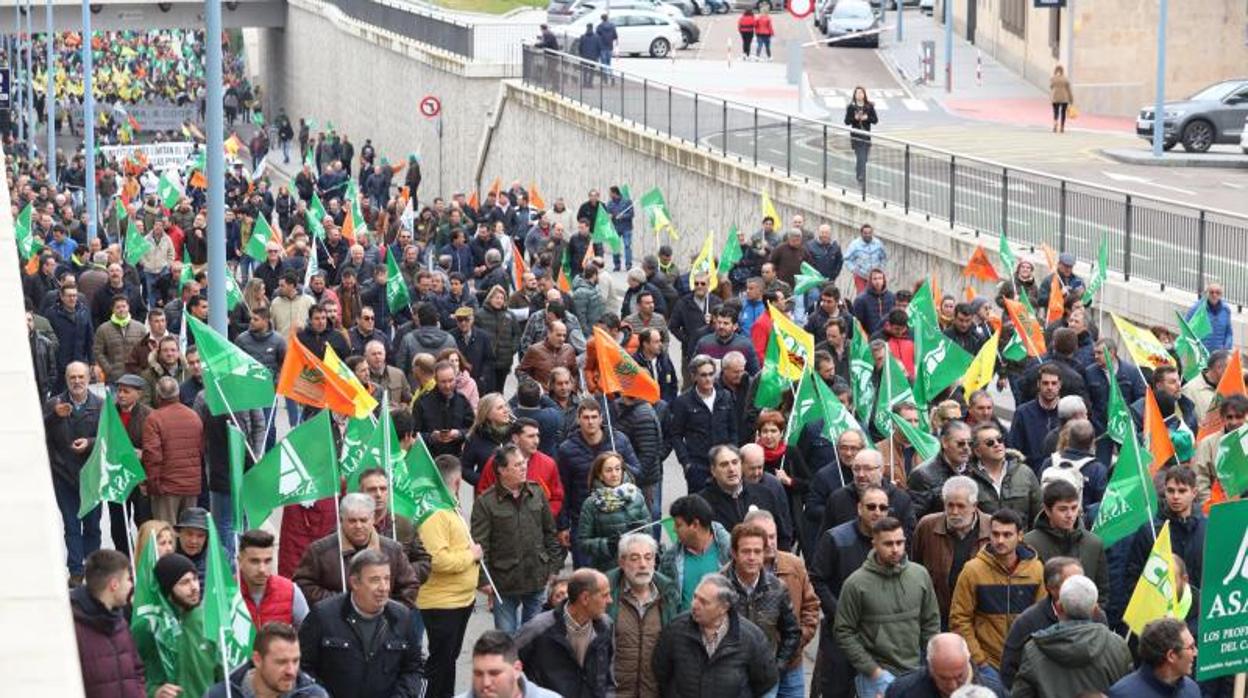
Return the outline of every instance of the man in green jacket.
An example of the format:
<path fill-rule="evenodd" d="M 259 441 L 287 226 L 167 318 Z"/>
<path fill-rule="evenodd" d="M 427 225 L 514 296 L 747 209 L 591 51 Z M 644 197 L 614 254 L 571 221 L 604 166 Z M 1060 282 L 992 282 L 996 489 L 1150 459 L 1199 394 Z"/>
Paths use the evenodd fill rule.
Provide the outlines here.
<path fill-rule="evenodd" d="M 922 649 L 931 637 L 940 632 L 940 616 L 934 589 L 930 577 L 924 568 L 906 560 L 905 537 L 901 521 L 888 516 L 875 524 L 872 533 L 872 549 L 862 567 L 845 579 L 839 599 L 833 632 L 836 642 L 856 672 L 855 687 L 859 696 L 883 695 L 897 676 L 920 667 Z"/>
<path fill-rule="evenodd" d="M 197 569 L 191 560 L 178 553 L 169 553 L 156 562 L 154 573 L 159 593 L 166 602 L 147 605 L 136 604 L 131 625 L 135 644 L 144 664 L 148 698 L 175 698 L 179 696 L 201 696 L 222 674 L 214 640 L 204 637 L 201 593 Z"/>

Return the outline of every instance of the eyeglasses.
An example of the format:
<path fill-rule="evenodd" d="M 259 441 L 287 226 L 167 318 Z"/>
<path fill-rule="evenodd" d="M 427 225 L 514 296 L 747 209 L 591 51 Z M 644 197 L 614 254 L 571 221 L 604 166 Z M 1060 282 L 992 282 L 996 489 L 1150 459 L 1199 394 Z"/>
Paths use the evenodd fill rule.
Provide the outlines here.
<path fill-rule="evenodd" d="M 696 287 L 703 287 L 708 286 L 708 282 L 695 282 L 694 285 Z"/>
<path fill-rule="evenodd" d="M 983 439 L 980 443 L 985 446 L 990 447 L 995 447 L 1003 441 L 997 438 L 986 438 L 988 439 Z"/>
<path fill-rule="evenodd" d="M 951 442 L 955 445 L 961 448 L 968 448 L 972 446 L 972 441 L 968 439 L 966 440 L 958 440 Z"/>
<path fill-rule="evenodd" d="M 459 323 L 469 322 L 472 319 L 468 317 L 458 317 L 454 320 Z"/>
<path fill-rule="evenodd" d="M 374 317 L 370 315 L 366 315 L 359 318 L 363 321 L 373 321 Z"/>
<path fill-rule="evenodd" d="M 890 508 L 888 504 L 865 504 L 861 505 L 868 511 L 877 512 L 887 512 Z"/>

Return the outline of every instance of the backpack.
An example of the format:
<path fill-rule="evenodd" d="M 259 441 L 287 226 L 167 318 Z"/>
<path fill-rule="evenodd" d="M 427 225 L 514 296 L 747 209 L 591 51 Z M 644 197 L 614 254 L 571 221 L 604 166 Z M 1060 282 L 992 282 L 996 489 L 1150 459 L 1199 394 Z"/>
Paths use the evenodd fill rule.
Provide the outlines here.
<path fill-rule="evenodd" d="M 1040 480 L 1042 491 L 1051 481 L 1064 480 L 1073 485 L 1082 499 L 1083 489 L 1088 477 L 1082 473 L 1082 468 L 1087 464 L 1095 461 L 1095 456 L 1090 456 L 1072 459 L 1063 457 L 1060 452 L 1053 453 L 1050 457 L 1050 467 L 1043 471 Z"/>

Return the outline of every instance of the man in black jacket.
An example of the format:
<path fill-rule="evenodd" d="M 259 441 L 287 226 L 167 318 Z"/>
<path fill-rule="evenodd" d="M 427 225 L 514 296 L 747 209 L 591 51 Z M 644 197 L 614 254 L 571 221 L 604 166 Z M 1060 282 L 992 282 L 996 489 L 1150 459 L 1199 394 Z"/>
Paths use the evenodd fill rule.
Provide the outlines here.
<path fill-rule="evenodd" d="M 473 412 L 466 398 L 455 389 L 455 368 L 448 362 L 438 362 L 434 369 L 435 389 L 424 394 L 413 406 L 413 416 L 416 426 L 433 456 L 448 454 L 458 457 L 466 438 L 467 432 L 473 421 Z"/>
<path fill-rule="evenodd" d="M 715 444 L 732 444 L 737 442 L 737 425 L 734 419 L 734 400 L 730 393 L 715 386 L 716 373 L 713 361 L 706 357 L 699 357 L 691 362 L 690 371 L 694 387 L 679 396 L 671 406 L 671 442 L 679 464 L 683 469 L 689 492 L 697 492 L 706 485 L 709 472 L 708 452 Z"/>
<path fill-rule="evenodd" d="M 422 674 L 421 639 L 412 621 L 411 611 L 400 603 L 390 600 L 390 564 L 385 555 L 374 550 L 363 550 L 352 558 L 349 570 L 349 593 L 338 594 L 317 604 L 301 626 L 299 635 L 304 669 L 337 698 L 417 698 L 425 695 L 426 681 Z"/>
<path fill-rule="evenodd" d="M 771 512 L 777 521 L 778 548 L 787 551 L 791 549 L 793 538 L 788 512 L 782 508 L 788 506 L 787 501 L 779 501 L 763 486 L 747 482 L 742 478 L 742 463 L 739 450 L 731 444 L 720 444 L 710 448 L 710 480 L 698 494 L 712 507 L 713 520 L 729 531 L 742 522 L 752 508 L 758 508 Z"/>
<path fill-rule="evenodd" d="M 583 568 L 573 572 L 567 586 L 567 600 L 552 610 L 541 613 L 522 626 L 516 637 L 516 645 L 528 679 L 567 698 L 605 698 L 614 682 L 612 675 L 614 648 L 612 628 L 606 612 L 611 602 L 611 589 L 607 576 L 596 570 Z"/>

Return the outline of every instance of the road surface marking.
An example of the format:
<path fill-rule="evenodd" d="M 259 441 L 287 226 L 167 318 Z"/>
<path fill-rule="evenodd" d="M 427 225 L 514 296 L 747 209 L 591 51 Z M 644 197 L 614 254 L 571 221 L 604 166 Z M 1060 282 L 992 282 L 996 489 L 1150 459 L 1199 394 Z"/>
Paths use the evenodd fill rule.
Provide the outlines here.
<path fill-rule="evenodd" d="M 926 102 L 920 99 L 905 98 L 902 101 L 906 108 L 912 111 L 928 111 L 929 107 Z"/>
<path fill-rule="evenodd" d="M 1128 182 L 1140 184 L 1191 196 L 1196 196 L 1196 192 L 1153 182 L 1151 179 L 1139 176 L 1122 174 L 1106 171 L 1102 171 L 1102 174 L 1108 178 L 1117 182 Z"/>

